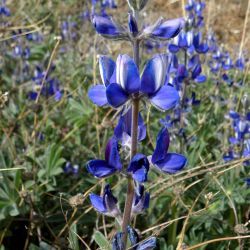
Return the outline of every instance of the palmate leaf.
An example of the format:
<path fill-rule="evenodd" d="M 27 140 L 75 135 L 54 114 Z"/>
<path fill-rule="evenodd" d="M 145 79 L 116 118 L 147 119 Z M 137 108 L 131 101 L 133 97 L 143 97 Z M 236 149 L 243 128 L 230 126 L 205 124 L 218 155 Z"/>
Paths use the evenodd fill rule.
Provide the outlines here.
<path fill-rule="evenodd" d="M 45 160 L 45 166 L 44 168 L 39 170 L 38 175 L 41 178 L 45 176 L 47 178 L 55 176 L 59 174 L 64 170 L 62 170 L 62 166 L 65 162 L 65 159 L 61 157 L 62 153 L 63 147 L 54 143 L 48 147 L 45 153 L 45 157 L 44 162 Z"/>
<path fill-rule="evenodd" d="M 88 123 L 88 119 L 93 112 L 92 108 L 87 103 L 82 100 L 80 101 L 79 102 L 73 99 L 70 99 L 68 104 L 68 108 L 66 113 L 66 117 L 68 121 L 78 127 L 80 127 L 86 123 L 87 121 Z"/>
<path fill-rule="evenodd" d="M 9 177 L 5 176 L 3 176 L 3 180 L 1 181 L 0 188 L 0 220 L 5 218 L 9 216 L 17 216 L 19 213 L 18 207 L 18 203 L 20 198 L 18 192 L 19 189 L 21 184 L 21 179 L 20 170 L 15 173 L 14 179 L 10 179 Z"/>

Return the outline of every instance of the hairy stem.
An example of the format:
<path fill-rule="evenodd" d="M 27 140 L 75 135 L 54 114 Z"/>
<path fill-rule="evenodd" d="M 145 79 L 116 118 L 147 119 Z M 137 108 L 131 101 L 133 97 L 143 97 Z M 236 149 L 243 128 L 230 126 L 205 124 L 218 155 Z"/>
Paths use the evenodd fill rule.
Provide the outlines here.
<path fill-rule="evenodd" d="M 130 175 L 129 177 L 128 175 L 127 192 L 127 193 L 125 205 L 123 217 L 122 230 L 124 234 L 123 237 L 123 249 L 126 249 L 127 237 L 127 227 L 130 223 L 131 219 L 131 214 L 133 201 L 134 191 L 134 185 L 133 180 Z M 133 98 L 132 105 L 132 116 L 131 137 L 131 145 L 130 158 L 131 160 L 136 153 L 137 153 L 138 131 L 138 127 L 139 105 L 139 98 L 137 93 Z M 139 70 L 139 41 L 135 40 L 133 44 L 133 50 L 134 60 Z"/>

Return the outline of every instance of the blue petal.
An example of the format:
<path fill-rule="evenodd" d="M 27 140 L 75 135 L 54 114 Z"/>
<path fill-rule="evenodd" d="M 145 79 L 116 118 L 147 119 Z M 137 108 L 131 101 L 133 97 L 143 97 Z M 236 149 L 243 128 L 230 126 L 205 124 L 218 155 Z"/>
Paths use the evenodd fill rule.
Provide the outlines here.
<path fill-rule="evenodd" d="M 150 237 L 150 238 L 144 241 L 137 246 L 136 250 L 154 250 L 152 249 L 156 248 L 156 237 Z"/>
<path fill-rule="evenodd" d="M 106 90 L 106 94 L 107 98 L 109 104 L 115 108 L 117 108 L 124 104 L 128 99 L 128 94 L 124 91 L 122 87 L 116 83 L 113 83 L 109 84 Z"/>
<path fill-rule="evenodd" d="M 177 36 L 183 27 L 184 23 L 184 20 L 181 18 L 177 18 L 179 19 L 166 20 L 168 21 L 163 22 L 159 25 L 153 30 L 152 35 L 157 37 L 160 38 L 165 39 L 169 39 L 174 37 Z"/>
<path fill-rule="evenodd" d="M 179 46 L 178 46 L 174 44 L 169 44 L 168 49 L 171 53 L 177 53 L 179 50 Z"/>
<path fill-rule="evenodd" d="M 127 55 L 119 55 L 117 59 L 117 83 L 119 83 L 126 92 L 130 94 L 139 92 L 140 88 L 140 77 L 139 73 L 138 68 L 135 63 L 134 60 Z"/>
<path fill-rule="evenodd" d="M 106 86 L 110 83 L 112 83 L 111 78 L 113 81 L 112 76 L 115 74 L 116 64 L 112 59 L 106 56 L 100 56 L 99 59 L 99 65 L 100 73 L 102 80 L 103 84 Z"/>
<path fill-rule="evenodd" d="M 148 170 L 144 167 L 141 168 L 136 171 L 132 173 L 132 176 L 134 180 L 140 182 L 140 183 L 142 182 L 146 182 L 147 180 L 147 176 Z"/>
<path fill-rule="evenodd" d="M 201 44 L 199 47 L 195 48 L 198 53 L 203 54 L 207 53 L 209 49 L 208 45 L 206 44 Z"/>
<path fill-rule="evenodd" d="M 148 94 L 152 94 L 159 90 L 160 86 L 161 86 L 165 83 L 167 64 L 167 60 L 168 58 L 166 54 L 161 54 L 154 57 L 148 61 L 145 67 L 142 75 L 141 86 L 141 91 L 144 93 Z"/>
<path fill-rule="evenodd" d="M 92 205 L 97 211 L 101 213 L 105 213 L 107 212 L 106 207 L 105 207 L 103 202 L 103 198 L 99 196 L 94 194 L 90 194 L 89 197 Z"/>
<path fill-rule="evenodd" d="M 88 92 L 88 96 L 91 101 L 95 104 L 99 106 L 104 106 L 108 104 L 108 101 L 106 95 L 106 89 L 104 85 L 100 84 L 101 85 L 95 85 L 90 88 Z"/>
<path fill-rule="evenodd" d="M 95 176 L 95 177 L 100 178 L 106 177 L 111 175 L 118 170 L 112 166 L 109 165 L 106 161 L 97 159 L 98 160 L 92 160 L 87 163 L 87 168 L 88 172 Z"/>
<path fill-rule="evenodd" d="M 179 101 L 179 95 L 175 88 L 171 86 L 165 84 L 165 85 L 161 87 L 157 93 L 150 97 L 150 102 L 155 106 L 161 110 L 168 110 L 176 106 L 176 105 Z"/>
<path fill-rule="evenodd" d="M 146 125 L 145 125 L 142 117 L 140 112 L 139 111 L 138 124 L 138 141 L 141 141 L 145 139 L 146 135 Z"/>
<path fill-rule="evenodd" d="M 105 16 L 95 15 L 92 20 L 92 21 L 97 32 L 102 35 L 110 36 L 110 37 L 114 36 L 121 35 L 120 31 L 117 27 L 117 26 L 109 16 Z"/>
<path fill-rule="evenodd" d="M 232 110 L 229 111 L 229 116 L 233 119 L 239 119 L 240 117 L 239 113 L 236 112 Z"/>
<path fill-rule="evenodd" d="M 163 160 L 166 156 L 168 149 L 170 141 L 170 139 L 168 131 L 166 127 L 163 127 L 159 133 L 158 132 L 157 138 L 156 147 L 152 156 L 152 163 L 154 164 L 158 161 L 159 161 Z"/>
<path fill-rule="evenodd" d="M 184 48 L 188 47 L 187 46 L 187 37 L 185 33 L 183 32 L 179 34 L 178 39 L 178 43 L 179 47 Z"/>
<path fill-rule="evenodd" d="M 130 108 L 126 113 L 125 115 L 121 115 L 119 119 L 118 123 L 114 130 L 114 134 L 118 140 L 122 140 L 124 136 L 124 132 L 125 133 L 130 137 L 131 137 L 131 125 L 132 113 L 132 109 Z M 140 113 L 139 112 L 138 121 L 138 141 L 142 141 L 146 136 L 146 126 Z"/>
<path fill-rule="evenodd" d="M 195 82 L 200 83 L 204 83 L 206 80 L 207 79 L 205 75 L 199 75 L 199 76 L 195 78 Z"/>
<path fill-rule="evenodd" d="M 179 171 L 186 165 L 187 161 L 187 159 L 182 155 L 175 153 L 167 153 L 166 157 L 162 160 L 156 163 L 155 165 L 162 171 L 170 174 L 174 174 Z"/>
<path fill-rule="evenodd" d="M 114 168 L 121 171 L 122 167 L 121 161 L 118 148 L 118 144 L 117 140 L 113 137 L 108 141 L 105 152 L 105 158 L 108 164 Z"/>

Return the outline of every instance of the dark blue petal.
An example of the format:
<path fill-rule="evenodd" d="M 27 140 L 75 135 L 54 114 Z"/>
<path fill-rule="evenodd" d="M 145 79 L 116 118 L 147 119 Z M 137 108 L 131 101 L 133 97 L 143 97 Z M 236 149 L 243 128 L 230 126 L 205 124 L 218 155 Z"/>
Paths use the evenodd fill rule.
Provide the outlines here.
<path fill-rule="evenodd" d="M 95 104 L 99 106 L 104 106 L 108 104 L 108 101 L 106 95 L 106 89 L 104 85 L 102 84 L 98 85 L 95 85 L 90 88 L 88 92 L 88 96 L 91 101 Z"/>
<path fill-rule="evenodd" d="M 122 167 L 121 161 L 118 148 L 118 144 L 117 140 L 113 137 L 108 141 L 105 152 L 105 158 L 107 163 L 114 168 L 121 171 Z"/>
<path fill-rule="evenodd" d="M 109 84 L 106 90 L 106 94 L 107 98 L 109 104 L 115 108 L 117 108 L 123 105 L 127 101 L 129 96 L 128 95 L 119 84 L 114 83 L 110 83 L 112 84 Z"/>
<path fill-rule="evenodd" d="M 160 132 L 159 132 L 157 136 L 156 147 L 153 153 L 152 158 L 152 163 L 154 164 L 159 161 L 163 160 L 166 157 L 170 141 L 170 139 L 168 131 L 166 127 L 165 127 L 163 128 L 162 128 Z"/>
<path fill-rule="evenodd" d="M 197 55 L 195 55 L 191 57 L 188 63 L 188 68 L 190 69 L 197 65 L 199 62 L 200 64 L 199 56 Z"/>
<path fill-rule="evenodd" d="M 174 174 L 179 171 L 186 165 L 187 161 L 187 159 L 182 155 L 175 153 L 167 153 L 166 157 L 162 160 L 160 161 L 156 161 L 158 162 L 154 164 L 162 171 L 170 174 Z"/>
<path fill-rule="evenodd" d="M 124 249 L 123 244 L 123 233 L 121 232 L 117 232 L 119 233 L 116 233 L 112 241 L 112 250 L 122 250 Z"/>
<path fill-rule="evenodd" d="M 128 226 L 128 230 L 127 228 L 129 238 L 131 243 L 131 246 L 136 245 L 138 243 L 139 239 L 138 233 L 132 228 L 133 227 Z"/>
<path fill-rule="evenodd" d="M 133 36 L 137 35 L 139 31 L 138 28 L 137 22 L 133 15 L 130 13 L 129 12 L 128 19 L 128 26 L 130 31 L 133 35 Z"/>
<path fill-rule="evenodd" d="M 112 59 L 106 56 L 100 56 L 99 59 L 99 65 L 100 73 L 102 80 L 103 84 L 106 86 L 110 83 L 112 83 L 111 79 L 113 80 L 116 78 L 112 79 L 112 76 L 116 75 L 115 74 L 116 64 Z"/>
<path fill-rule="evenodd" d="M 225 155 L 223 156 L 223 160 L 226 162 L 231 161 L 235 158 L 234 157 L 233 151 L 230 150 L 227 155 Z"/>
<path fill-rule="evenodd" d="M 153 105 L 161 110 L 163 110 L 165 111 L 170 109 L 176 106 L 176 105 L 179 101 L 179 95 L 175 88 L 171 86 L 165 84 L 165 85 L 161 87 L 157 93 L 151 96 L 150 97 L 150 101 L 152 104 Z"/>
<path fill-rule="evenodd" d="M 105 187 L 104 192 L 103 198 L 103 202 L 107 210 L 107 214 L 114 217 L 120 214 L 120 210 L 118 209 L 117 204 L 118 200 L 113 195 L 110 187 L 108 183 Z"/>
<path fill-rule="evenodd" d="M 140 77 L 138 68 L 135 63 L 134 60 L 127 55 L 119 55 L 117 59 L 117 64 L 116 62 L 117 68 L 117 81 L 128 94 L 135 93 L 139 92 L 140 88 Z"/>
<path fill-rule="evenodd" d="M 197 64 L 192 72 L 192 79 L 195 79 L 201 74 L 202 70 L 201 65 L 199 64 Z"/>
<path fill-rule="evenodd" d="M 106 161 L 97 159 L 98 160 L 92 160 L 87 163 L 87 168 L 88 172 L 95 176 L 96 177 L 101 178 L 106 177 L 111 175 L 118 170 L 114 167 L 109 165 Z"/>
<path fill-rule="evenodd" d="M 105 207 L 103 202 L 103 198 L 99 196 L 94 194 L 90 194 L 89 197 L 92 205 L 97 211 L 101 213 L 105 213 L 107 212 L 106 207 Z"/>
<path fill-rule="evenodd" d="M 165 82 L 166 75 L 167 63 L 168 58 L 166 54 L 159 54 L 148 61 L 145 67 L 142 75 L 141 86 L 141 91 L 144 93 L 148 94 L 152 94 L 159 90 L 159 89 Z"/>
<path fill-rule="evenodd" d="M 148 192 L 144 192 L 145 190 L 144 186 L 140 184 L 137 186 L 136 187 L 135 192 L 133 200 L 132 213 L 134 214 L 138 214 L 142 213 L 149 207 L 150 195 Z"/>
<path fill-rule="evenodd" d="M 130 171 L 135 171 L 141 168 L 141 167 L 145 167 L 148 171 L 149 169 L 149 163 L 147 157 L 145 155 L 138 153 L 132 158 L 132 159 L 127 170 L 127 171 L 132 172 Z"/>
<path fill-rule="evenodd" d="M 136 154 L 132 159 L 127 170 L 128 172 L 132 172 L 132 175 L 133 179 L 139 182 L 143 182 L 147 181 L 147 175 L 149 168 L 149 162 L 146 156 L 142 154 Z"/>

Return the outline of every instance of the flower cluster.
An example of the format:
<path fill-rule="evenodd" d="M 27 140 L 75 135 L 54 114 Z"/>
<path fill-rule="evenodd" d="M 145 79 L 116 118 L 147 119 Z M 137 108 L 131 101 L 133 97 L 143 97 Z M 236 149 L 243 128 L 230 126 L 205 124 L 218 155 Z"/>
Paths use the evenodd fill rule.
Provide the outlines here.
<path fill-rule="evenodd" d="M 113 249 L 124 249 L 124 235 L 129 235 L 130 239 L 132 245 L 138 245 L 135 249 L 153 249 L 155 246 L 155 238 L 139 243 L 139 237 L 130 237 L 132 235 L 136 235 L 135 230 L 129 227 L 130 220 L 134 215 L 142 213 L 149 207 L 150 195 L 145 189 L 145 184 L 150 178 L 150 170 L 154 168 L 162 173 L 170 174 L 174 174 L 181 170 L 185 167 L 187 160 L 183 155 L 175 153 L 169 152 L 170 136 L 166 125 L 159 132 L 156 141 L 156 146 L 151 155 L 147 155 L 137 152 L 137 143 L 146 139 L 146 126 L 143 120 L 143 109 L 141 108 L 150 104 L 161 111 L 170 110 L 177 106 L 180 100 L 179 93 L 173 84 L 169 81 L 173 63 L 173 57 L 168 53 L 155 55 L 145 63 L 144 68 L 140 74 L 139 53 L 139 46 L 141 42 L 149 40 L 164 41 L 178 36 L 185 24 L 182 18 L 167 20 L 160 18 L 155 24 L 141 28 L 138 24 L 136 15 L 129 13 L 128 18 L 128 30 L 118 24 L 109 15 L 93 15 L 92 20 L 93 25 L 97 33 L 109 39 L 116 40 L 126 40 L 131 42 L 134 48 L 134 59 L 126 54 L 119 54 L 115 62 L 111 57 L 103 55 L 99 55 L 99 66 L 102 83 L 90 87 L 88 94 L 91 101 L 99 107 L 110 107 L 118 110 L 119 114 L 119 119 L 112 136 L 107 143 L 105 153 L 103 158 L 90 160 L 87 164 L 87 168 L 88 172 L 97 178 L 106 178 L 112 175 L 120 175 L 133 180 L 133 196 L 131 202 L 131 212 L 127 224 L 119 207 L 118 199 L 114 196 L 110 185 L 106 184 L 104 190 L 100 196 L 95 194 L 90 194 L 90 200 L 93 207 L 99 212 L 105 215 L 115 217 L 122 224 L 123 232 L 117 233 L 113 240 Z M 129 0 L 129 5 L 134 13 L 139 11 L 145 7 L 147 1 L 143 0 L 139 1 L 135 1 Z M 131 150 L 131 156 L 129 161 L 122 153 L 126 148 Z M 195 69 L 197 61 L 196 60 L 190 68 Z M 196 69 L 195 78 L 200 74 Z"/>
<path fill-rule="evenodd" d="M 232 110 L 229 112 L 229 116 L 232 122 L 232 127 L 234 134 L 234 136 L 229 138 L 230 148 L 228 153 L 223 156 L 224 161 L 229 161 L 243 157 L 248 158 L 246 157 L 250 157 L 250 112 L 245 115 L 242 115 Z M 250 160 L 248 160 L 244 162 L 246 166 L 250 164 Z"/>

